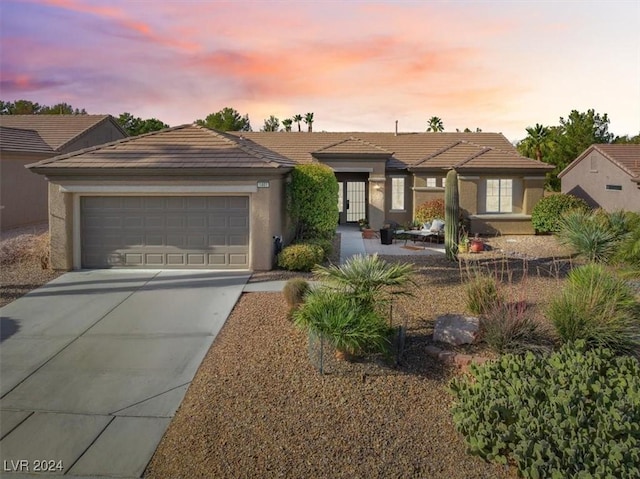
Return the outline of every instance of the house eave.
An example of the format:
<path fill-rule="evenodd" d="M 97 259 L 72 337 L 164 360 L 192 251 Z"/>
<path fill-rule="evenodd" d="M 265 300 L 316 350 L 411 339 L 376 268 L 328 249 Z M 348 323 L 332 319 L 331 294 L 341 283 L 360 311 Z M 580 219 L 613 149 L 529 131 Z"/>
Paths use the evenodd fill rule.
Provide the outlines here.
<path fill-rule="evenodd" d="M 112 177 L 116 178 L 131 177 L 187 177 L 200 176 L 207 177 L 218 176 L 243 177 L 259 175 L 284 176 L 293 170 L 293 167 L 276 167 L 228 168 L 110 168 L 83 168 L 79 167 L 69 168 L 59 168 L 35 167 L 30 169 L 32 172 L 50 177 L 66 178 L 83 177 Z"/>

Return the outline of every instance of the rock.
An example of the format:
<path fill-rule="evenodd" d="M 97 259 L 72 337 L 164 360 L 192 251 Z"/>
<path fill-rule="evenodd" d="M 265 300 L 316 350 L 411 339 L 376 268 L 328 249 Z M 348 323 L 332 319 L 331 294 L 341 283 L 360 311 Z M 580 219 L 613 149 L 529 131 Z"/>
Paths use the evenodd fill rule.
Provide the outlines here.
<path fill-rule="evenodd" d="M 443 316 L 438 317 L 434 328 L 433 339 L 439 341 L 454 345 L 469 344 L 474 342 L 478 333 L 479 327 L 479 322 L 478 318 L 456 314 L 448 314 Z"/>

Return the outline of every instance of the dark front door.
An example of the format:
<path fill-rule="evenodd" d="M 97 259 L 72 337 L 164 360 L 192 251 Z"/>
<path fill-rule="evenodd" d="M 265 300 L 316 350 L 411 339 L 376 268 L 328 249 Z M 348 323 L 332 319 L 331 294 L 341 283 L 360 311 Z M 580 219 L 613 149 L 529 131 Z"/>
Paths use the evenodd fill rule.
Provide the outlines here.
<path fill-rule="evenodd" d="M 339 181 L 339 197 L 338 204 L 340 215 L 340 223 L 354 223 L 363 218 L 367 217 L 367 207 L 366 181 Z"/>

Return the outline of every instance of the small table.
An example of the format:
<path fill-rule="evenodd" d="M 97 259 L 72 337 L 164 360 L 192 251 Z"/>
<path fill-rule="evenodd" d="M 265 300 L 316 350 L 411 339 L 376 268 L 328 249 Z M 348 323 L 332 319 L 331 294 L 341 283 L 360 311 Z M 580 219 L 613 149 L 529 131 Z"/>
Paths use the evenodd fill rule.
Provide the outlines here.
<path fill-rule="evenodd" d="M 435 232 L 422 230 L 396 230 L 395 235 L 405 235 L 405 241 L 404 245 L 406 246 L 408 240 L 411 238 L 415 245 L 416 241 L 421 241 L 424 243 L 429 239 L 430 244 L 435 237 L 437 243 L 439 242 L 440 234 L 439 232 Z"/>

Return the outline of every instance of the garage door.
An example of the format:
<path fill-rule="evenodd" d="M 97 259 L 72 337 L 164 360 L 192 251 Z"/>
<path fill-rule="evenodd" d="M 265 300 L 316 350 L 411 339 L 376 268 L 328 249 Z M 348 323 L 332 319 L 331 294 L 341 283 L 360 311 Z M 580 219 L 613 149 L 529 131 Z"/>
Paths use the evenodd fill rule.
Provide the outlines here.
<path fill-rule="evenodd" d="M 171 268 L 249 269 L 249 198 L 244 196 L 212 197 L 197 197 L 91 196 L 81 198 L 81 246 L 82 266 L 88 268 L 122 267 Z"/>

